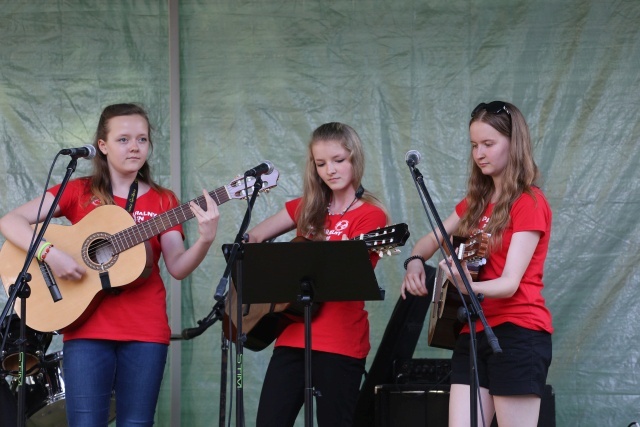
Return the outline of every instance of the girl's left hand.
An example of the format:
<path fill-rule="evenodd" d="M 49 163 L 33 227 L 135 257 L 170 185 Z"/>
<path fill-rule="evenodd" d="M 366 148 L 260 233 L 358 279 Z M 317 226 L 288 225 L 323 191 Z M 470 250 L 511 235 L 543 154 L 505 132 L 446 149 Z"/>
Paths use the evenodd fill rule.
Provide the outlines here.
<path fill-rule="evenodd" d="M 463 294 L 467 295 L 468 293 L 463 281 L 450 255 L 444 259 L 439 262 L 439 267 L 444 271 L 446 276 L 449 281 L 458 287 Z M 473 286 L 473 280 L 469 271 L 468 270 L 466 261 L 462 260 L 460 263 L 462 267 L 469 284 Z M 451 272 L 453 272 L 453 276 L 452 278 Z"/>
<path fill-rule="evenodd" d="M 217 205 L 210 196 L 206 190 L 203 190 L 203 194 L 207 205 L 207 210 L 205 211 L 193 201 L 190 202 L 190 207 L 198 222 L 198 228 L 201 239 L 208 243 L 210 243 L 214 241 L 216 235 L 219 218 L 219 211 Z"/>

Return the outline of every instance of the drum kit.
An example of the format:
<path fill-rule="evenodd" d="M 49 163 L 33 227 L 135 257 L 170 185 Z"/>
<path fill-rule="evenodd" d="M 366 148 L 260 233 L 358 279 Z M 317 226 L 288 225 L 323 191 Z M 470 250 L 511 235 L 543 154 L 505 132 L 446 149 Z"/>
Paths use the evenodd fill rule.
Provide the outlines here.
<path fill-rule="evenodd" d="M 55 427 L 67 425 L 65 401 L 65 389 L 63 369 L 63 352 L 59 351 L 46 354 L 52 340 L 53 334 L 36 331 L 26 326 L 25 358 L 25 407 L 26 425 L 30 427 Z M 3 408 L 15 405 L 17 411 L 18 389 L 19 351 L 18 347 L 20 332 L 20 318 L 15 314 L 6 317 L 0 328 L 0 346 L 3 350 L 0 354 L 1 365 L 0 374 L 0 381 L 4 381 L 8 384 L 11 391 L 10 402 L 3 402 Z M 115 399 L 111 401 L 110 422 L 115 419 Z"/>

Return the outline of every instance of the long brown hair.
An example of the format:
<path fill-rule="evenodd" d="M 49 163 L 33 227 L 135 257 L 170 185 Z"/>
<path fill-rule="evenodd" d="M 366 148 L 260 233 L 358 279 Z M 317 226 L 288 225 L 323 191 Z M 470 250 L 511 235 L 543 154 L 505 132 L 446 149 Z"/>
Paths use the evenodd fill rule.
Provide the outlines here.
<path fill-rule="evenodd" d="M 304 175 L 303 193 L 302 200 L 297 213 L 297 224 L 298 233 L 305 236 L 312 235 L 314 240 L 324 240 L 327 211 L 327 207 L 331 201 L 332 191 L 318 175 L 312 151 L 313 144 L 323 141 L 337 141 L 349 152 L 349 161 L 353 170 L 353 180 L 351 184 L 355 190 L 360 187 L 364 172 L 365 164 L 364 152 L 360 138 L 354 129 L 346 124 L 335 122 L 331 122 L 322 125 L 313 131 L 307 150 L 307 157 Z M 381 208 L 389 218 L 387 211 L 381 201 L 365 189 L 360 200 Z"/>
<path fill-rule="evenodd" d="M 94 139 L 93 144 L 96 149 L 96 154 L 93 160 L 93 173 L 91 177 L 91 192 L 94 198 L 99 200 L 103 204 L 115 204 L 113 199 L 111 178 L 107 161 L 107 156 L 99 150 L 98 143 L 99 140 L 107 140 L 109 129 L 109 122 L 112 118 L 120 116 L 138 115 L 144 118 L 148 126 L 148 135 L 150 147 L 149 155 L 153 150 L 153 144 L 151 134 L 152 129 L 149 120 L 148 115 L 144 108 L 139 105 L 131 103 L 122 103 L 120 104 L 115 104 L 105 107 L 101 114 Z M 138 172 L 138 180 L 144 182 L 154 189 L 160 192 L 167 192 L 169 190 L 159 185 L 153 181 L 150 167 L 147 160 Z"/>
<path fill-rule="evenodd" d="M 510 209 L 517 198 L 525 192 L 535 197 L 532 188 L 539 178 L 539 171 L 533 157 L 529 128 L 520 110 L 512 104 L 498 101 L 487 104 L 481 104 L 474 110 L 469 125 L 477 121 L 485 122 L 510 140 L 508 161 L 500 181 L 501 185 L 500 195 L 492 211 L 491 218 L 484 231 L 492 235 L 492 247 L 500 243 L 502 233 L 509 223 L 510 219 Z M 478 224 L 490 201 L 492 195 L 495 191 L 493 179 L 489 176 L 483 174 L 481 170 L 474 161 L 472 152 L 470 158 L 470 172 L 466 197 L 468 208 L 462 218 L 458 231 L 459 236 L 467 236 L 477 229 Z M 489 111 L 488 105 L 499 105 L 503 104 L 499 111 Z"/>

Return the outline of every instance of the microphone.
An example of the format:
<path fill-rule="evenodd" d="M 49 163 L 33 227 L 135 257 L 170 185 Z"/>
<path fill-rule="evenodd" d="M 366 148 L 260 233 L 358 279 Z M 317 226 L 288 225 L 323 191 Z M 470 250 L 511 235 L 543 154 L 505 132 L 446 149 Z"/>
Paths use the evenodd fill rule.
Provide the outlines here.
<path fill-rule="evenodd" d="M 180 336 L 176 336 L 175 339 L 189 340 L 196 337 L 200 335 L 218 320 L 223 320 L 224 316 L 224 310 L 225 304 L 224 300 L 216 303 L 212 309 L 211 313 L 204 319 L 198 321 L 198 326 L 190 328 L 183 329 Z"/>
<path fill-rule="evenodd" d="M 261 164 L 249 170 L 244 173 L 244 177 L 250 177 L 248 176 L 256 177 L 260 176 L 264 174 L 270 174 L 274 169 L 274 165 L 270 161 L 264 160 Z"/>
<path fill-rule="evenodd" d="M 69 155 L 76 158 L 81 158 L 92 159 L 96 154 L 96 148 L 92 145 L 89 144 L 82 147 L 62 149 L 59 154 L 65 155 Z"/>
<path fill-rule="evenodd" d="M 56 281 L 48 265 L 44 262 L 38 260 L 39 267 L 42 273 L 44 281 L 48 288 L 54 302 L 57 302 L 63 298 L 60 292 Z"/>
<path fill-rule="evenodd" d="M 224 302 L 219 302 L 215 304 L 212 312 L 216 317 L 199 320 L 198 322 L 198 326 L 190 328 L 183 329 L 181 333 L 181 339 L 185 340 L 189 340 L 196 337 L 200 335 L 218 320 L 222 320 L 224 316 Z"/>
<path fill-rule="evenodd" d="M 192 328 L 183 329 L 183 330 L 181 334 L 181 339 L 185 340 L 189 340 L 198 336 L 202 334 L 207 328 L 199 327 L 194 327 Z"/>
<path fill-rule="evenodd" d="M 420 163 L 421 159 L 421 154 L 416 150 L 411 150 L 406 153 L 405 158 L 407 165 L 411 167 L 415 166 Z"/>

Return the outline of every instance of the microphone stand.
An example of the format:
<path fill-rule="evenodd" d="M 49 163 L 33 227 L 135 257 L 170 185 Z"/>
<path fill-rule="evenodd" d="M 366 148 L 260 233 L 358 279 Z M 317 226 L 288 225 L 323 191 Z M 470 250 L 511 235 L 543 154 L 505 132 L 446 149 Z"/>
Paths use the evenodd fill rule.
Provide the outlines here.
<path fill-rule="evenodd" d="M 470 330 L 470 426 L 477 426 L 478 417 L 477 408 L 478 397 L 477 366 L 477 345 L 476 321 L 480 320 L 484 326 L 485 334 L 494 353 L 502 353 L 497 338 L 488 324 L 485 317 L 477 295 L 473 291 L 459 260 L 456 256 L 450 237 L 447 233 L 426 187 L 423 176 L 415 166 L 417 162 L 408 158 L 407 163 L 433 231 L 436 234 L 429 213 L 430 211 L 443 238 L 442 240 L 447 247 L 456 268 L 463 282 L 470 300 L 469 306 L 465 304 L 465 299 L 461 298 L 464 305 L 458 312 L 458 320 L 468 323 Z M 425 205 L 425 200 L 428 206 L 428 211 Z M 443 247 L 439 242 L 441 252 Z M 461 292 L 456 283 L 459 294 Z"/>
<path fill-rule="evenodd" d="M 217 287 L 214 297 L 216 300 L 224 302 L 225 298 L 225 291 L 228 286 L 232 267 L 235 265 L 237 274 L 235 283 L 237 303 L 236 312 L 237 317 L 236 324 L 236 369 L 235 376 L 236 398 L 236 427 L 244 426 L 243 378 L 243 344 L 247 337 L 242 332 L 242 257 L 238 257 L 244 250 L 244 237 L 250 223 L 252 210 L 259 191 L 263 187 L 263 182 L 259 174 L 255 180 L 253 191 L 249 199 L 247 209 L 238 233 L 230 249 L 226 267 L 222 277 Z"/>
<path fill-rule="evenodd" d="M 220 382 L 220 386 L 219 415 L 219 427 L 225 427 L 226 407 L 227 378 L 228 362 L 228 357 L 230 342 L 226 338 L 223 330 L 221 330 L 221 347 Z"/>
<path fill-rule="evenodd" d="M 72 156 L 67 168 L 66 173 L 58 191 L 36 238 L 28 249 L 24 264 L 16 279 L 16 282 L 9 287 L 9 296 L 0 318 L 0 323 L 3 322 L 6 316 L 18 297 L 21 299 L 20 306 L 20 333 L 19 344 L 18 397 L 18 427 L 25 427 L 26 405 L 25 373 L 26 329 L 26 323 L 27 311 L 26 300 L 30 295 L 31 290 L 28 283 L 31 279 L 31 275 L 28 270 L 53 216 L 54 212 L 65 189 L 67 184 L 76 168 L 78 156 Z M 49 284 L 49 289 L 55 302 L 59 301 L 62 297 L 56 284 L 54 282 Z"/>

